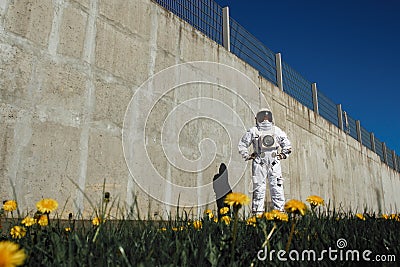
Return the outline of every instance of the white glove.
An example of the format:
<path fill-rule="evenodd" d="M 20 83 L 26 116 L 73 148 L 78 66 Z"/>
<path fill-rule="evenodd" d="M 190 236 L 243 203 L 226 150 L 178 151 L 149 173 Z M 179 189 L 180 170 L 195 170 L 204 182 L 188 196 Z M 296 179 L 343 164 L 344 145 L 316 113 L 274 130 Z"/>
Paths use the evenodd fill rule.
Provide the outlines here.
<path fill-rule="evenodd" d="M 253 153 L 252 154 L 247 156 L 245 159 L 245 161 L 251 160 L 255 159 L 256 155 L 257 154 Z"/>
<path fill-rule="evenodd" d="M 286 159 L 287 157 L 287 155 L 283 153 L 281 153 L 277 155 L 278 160 Z"/>

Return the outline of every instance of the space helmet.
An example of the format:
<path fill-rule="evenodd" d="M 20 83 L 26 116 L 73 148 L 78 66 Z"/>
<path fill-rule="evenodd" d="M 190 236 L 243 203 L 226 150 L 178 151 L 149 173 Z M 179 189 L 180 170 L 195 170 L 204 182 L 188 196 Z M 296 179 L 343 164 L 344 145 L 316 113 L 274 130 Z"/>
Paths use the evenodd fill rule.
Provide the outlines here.
<path fill-rule="evenodd" d="M 264 120 L 268 120 L 269 122 L 273 122 L 273 117 L 272 112 L 268 109 L 262 109 L 258 111 L 256 115 L 256 119 L 257 123 L 260 123 L 264 121 Z"/>

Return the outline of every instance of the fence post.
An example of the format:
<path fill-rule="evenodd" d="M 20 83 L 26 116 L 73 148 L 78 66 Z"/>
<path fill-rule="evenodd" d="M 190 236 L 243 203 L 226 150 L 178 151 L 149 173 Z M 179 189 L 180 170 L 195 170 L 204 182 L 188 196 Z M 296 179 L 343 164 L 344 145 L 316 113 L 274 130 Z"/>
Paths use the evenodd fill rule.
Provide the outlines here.
<path fill-rule="evenodd" d="M 374 134 L 372 131 L 370 134 L 371 149 L 371 150 L 376 153 L 375 140 Z"/>
<path fill-rule="evenodd" d="M 223 46 L 230 52 L 230 32 L 229 13 L 229 7 L 227 6 L 223 8 Z"/>
<path fill-rule="evenodd" d="M 277 53 L 275 54 L 276 72 L 277 84 L 279 89 L 284 90 L 283 85 L 283 81 L 282 66 L 282 62 L 281 53 Z"/>
<path fill-rule="evenodd" d="M 387 165 L 388 162 L 387 157 L 387 150 L 386 145 L 383 141 L 382 143 L 382 146 L 383 156 L 384 161 Z"/>
<path fill-rule="evenodd" d="M 343 122 L 342 109 L 341 104 L 337 104 L 337 109 L 338 125 L 339 129 L 343 130 Z"/>
<path fill-rule="evenodd" d="M 362 140 L 361 129 L 360 120 L 356 120 L 356 126 L 357 138 L 360 143 L 361 144 L 362 144 Z"/>
<path fill-rule="evenodd" d="M 319 111 L 318 98 L 317 85 L 316 83 L 312 83 L 312 92 L 313 102 L 314 112 L 316 112 L 319 116 Z"/>
<path fill-rule="evenodd" d="M 395 170 L 397 171 L 398 169 L 396 155 L 395 150 L 392 150 L 392 157 L 394 169 Z"/>

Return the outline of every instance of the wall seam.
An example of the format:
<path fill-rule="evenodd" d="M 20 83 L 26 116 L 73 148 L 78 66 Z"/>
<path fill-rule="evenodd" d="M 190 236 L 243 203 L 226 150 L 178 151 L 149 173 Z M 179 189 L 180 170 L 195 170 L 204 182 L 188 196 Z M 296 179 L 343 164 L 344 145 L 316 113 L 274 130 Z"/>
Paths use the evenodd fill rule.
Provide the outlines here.
<path fill-rule="evenodd" d="M 80 166 L 78 180 L 77 184 L 79 188 L 76 191 L 76 197 L 75 208 L 77 213 L 80 214 L 84 212 L 84 196 L 87 174 L 87 165 L 89 153 L 89 145 L 90 125 L 92 118 L 93 109 L 95 102 L 95 91 L 93 66 L 95 62 L 95 49 L 96 27 L 96 20 L 98 13 L 98 0 L 91 0 L 90 5 L 88 22 L 86 30 L 86 34 L 87 38 L 85 39 L 83 57 L 84 62 L 88 65 L 88 76 L 86 84 L 87 93 L 86 95 L 85 110 L 83 116 L 82 130 L 81 132 L 79 145 L 80 151 Z"/>

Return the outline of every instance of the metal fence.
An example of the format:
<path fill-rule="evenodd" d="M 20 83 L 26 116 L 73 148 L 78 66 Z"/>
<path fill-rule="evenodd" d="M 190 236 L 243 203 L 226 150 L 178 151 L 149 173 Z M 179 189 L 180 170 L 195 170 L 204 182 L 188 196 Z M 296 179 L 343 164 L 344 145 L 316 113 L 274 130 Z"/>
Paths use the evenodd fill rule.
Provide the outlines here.
<path fill-rule="evenodd" d="M 313 103 L 311 87 L 311 83 L 305 79 L 297 72 L 284 62 L 282 62 L 282 67 L 283 87 L 285 92 L 297 100 L 304 105 L 313 110 Z"/>
<path fill-rule="evenodd" d="M 321 92 L 319 90 L 318 94 L 319 114 L 331 123 L 333 124 L 337 127 L 339 127 L 337 112 L 337 107 L 335 103 L 333 102 Z"/>
<path fill-rule="evenodd" d="M 331 123 L 347 132 L 350 136 L 359 141 L 369 149 L 373 151 L 391 168 L 400 172 L 400 157 L 391 150 L 385 146 L 386 145 L 364 128 L 354 119 L 346 113 L 342 112 L 340 108 L 319 90 L 316 99 L 313 96 L 312 84 L 285 62 L 277 62 L 276 54 L 273 52 L 232 18 L 228 17 L 224 22 L 224 9 L 212 0 L 152 0 L 190 24 L 211 39 L 221 45 L 225 45 L 231 52 L 260 72 L 259 74 L 274 84 L 282 87 L 281 89 L 288 94 L 310 109 L 316 112 Z M 223 36 L 226 29 L 231 42 L 228 45 L 224 44 Z M 279 82 L 279 74 L 282 78 L 281 86 Z M 279 73 L 278 64 L 281 64 Z M 315 106 L 318 108 L 317 112 Z"/>
<path fill-rule="evenodd" d="M 230 48 L 232 53 L 236 55 L 240 58 L 259 71 L 260 75 L 271 81 L 275 84 L 277 84 L 276 77 L 276 69 L 275 54 L 258 40 L 243 27 L 238 23 L 234 19 L 230 18 Z"/>
<path fill-rule="evenodd" d="M 343 112 L 344 131 L 355 139 L 357 140 L 358 139 L 357 132 L 356 120 L 351 117 L 345 112 Z"/>
<path fill-rule="evenodd" d="M 383 150 L 382 142 L 380 141 L 379 140 L 379 139 L 375 137 L 374 142 L 375 140 L 375 151 L 380 157 L 382 161 L 384 161 L 384 157 Z"/>
<path fill-rule="evenodd" d="M 220 6 L 212 0 L 153 0 L 157 3 L 166 9 L 172 12 L 179 17 L 190 24 L 195 28 L 207 35 L 210 38 L 219 44 L 222 44 L 222 29 L 223 25 L 222 18 L 222 7 Z"/>
<path fill-rule="evenodd" d="M 372 148 L 371 139 L 371 134 L 363 127 L 361 127 L 361 134 L 362 140 L 362 144 L 368 148 L 368 149 L 373 150 Z"/>

